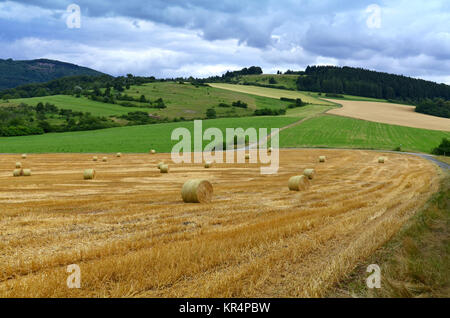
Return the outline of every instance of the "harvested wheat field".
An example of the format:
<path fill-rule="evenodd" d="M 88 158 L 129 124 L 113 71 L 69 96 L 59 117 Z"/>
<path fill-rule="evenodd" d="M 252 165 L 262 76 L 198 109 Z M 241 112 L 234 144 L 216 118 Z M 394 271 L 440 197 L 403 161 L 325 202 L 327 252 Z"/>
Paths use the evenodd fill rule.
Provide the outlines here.
<path fill-rule="evenodd" d="M 344 107 L 331 109 L 326 113 L 342 116 L 366 120 L 375 122 L 419 128 L 444 131 L 450 131 L 450 119 L 418 113 L 414 111 L 415 107 L 411 106 L 389 103 L 378 102 L 341 100 L 325 99 L 327 100 L 341 105 Z"/>
<path fill-rule="evenodd" d="M 330 286 L 352 270 L 357 262 L 366 257 L 392 236 L 407 219 L 418 210 L 438 187 L 439 175 L 434 165 L 418 157 L 365 151 L 323 150 L 280 150 L 280 169 L 278 175 L 261 175 L 257 164 L 215 164 L 208 170 L 201 164 L 176 165 L 170 159 L 169 154 L 141 155 L 126 154 L 126 161 L 109 155 L 110 161 L 93 163 L 91 154 L 30 155 L 26 165 L 34 170 L 29 178 L 15 178 L 11 175 L 18 155 L 0 155 L 0 297 L 309 297 L 322 296 Z M 206 179 L 212 184 L 214 193 L 210 204 L 184 203 L 181 196 L 181 187 L 188 179 Z M 288 178 L 301 174 L 307 168 L 314 168 L 317 174 L 305 191 L 289 191 Z M 81 289 L 68 289 L 66 285 L 68 264 L 78 264 L 81 269 Z M 170 165 L 170 174 L 161 174 L 155 166 L 163 160 Z M 83 180 L 84 169 L 96 169 L 95 180 Z M 384 165 L 377 164 L 380 154 L 389 158 Z M 319 163 L 317 157 L 326 154 L 327 163 Z"/>

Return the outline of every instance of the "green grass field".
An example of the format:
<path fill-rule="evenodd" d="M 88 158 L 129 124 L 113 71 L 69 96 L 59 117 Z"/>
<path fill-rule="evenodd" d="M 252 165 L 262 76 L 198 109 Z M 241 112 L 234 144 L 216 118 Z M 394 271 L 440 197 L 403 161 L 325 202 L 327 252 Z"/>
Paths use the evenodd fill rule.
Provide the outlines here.
<path fill-rule="evenodd" d="M 288 109 L 285 116 L 290 117 L 300 117 L 304 118 L 308 117 L 312 117 L 325 112 L 333 108 L 332 106 L 318 105 L 309 105 L 305 106 L 291 109 Z"/>
<path fill-rule="evenodd" d="M 218 116 L 222 117 L 243 116 L 248 116 L 252 114 L 255 109 L 268 108 L 284 108 L 290 103 L 281 101 L 275 98 L 253 95 L 216 88 L 204 86 L 200 86 L 196 87 L 190 84 L 182 84 L 171 82 L 156 82 L 133 87 L 123 92 L 138 99 L 143 94 L 149 99 L 154 100 L 161 97 L 167 106 L 166 109 L 152 111 L 152 113 L 171 118 L 178 117 L 183 117 L 187 119 L 196 118 L 204 118 L 207 109 L 214 107 Z M 248 109 L 233 107 L 229 108 L 217 107 L 221 103 L 225 103 L 230 105 L 234 102 L 240 100 L 248 104 Z"/>
<path fill-rule="evenodd" d="M 90 100 L 84 97 L 77 98 L 73 96 L 59 95 L 31 98 L 13 99 L 8 102 L 0 102 L 0 106 L 12 106 L 24 103 L 34 106 L 41 101 L 43 103 L 48 102 L 54 104 L 59 108 L 70 109 L 74 111 L 89 112 L 93 115 L 98 116 L 118 116 L 136 111 L 145 111 L 153 114 L 172 119 L 176 117 L 184 117 L 185 119 L 202 118 L 206 118 L 206 110 L 209 108 L 215 108 L 218 117 L 235 117 L 248 116 L 252 115 L 255 109 L 269 108 L 274 109 L 286 108 L 290 103 L 275 98 L 253 95 L 215 88 L 202 86 L 196 87 L 190 84 L 180 84 L 172 82 L 158 82 L 138 86 L 134 86 L 123 92 L 138 99 L 141 95 L 145 95 L 147 99 L 155 100 L 162 97 L 167 107 L 164 109 L 132 107 L 126 107 L 115 104 L 104 103 Z M 233 107 L 226 108 L 217 106 L 221 103 L 231 104 L 239 100 L 248 104 L 248 109 Z M 145 104 L 136 102 L 130 102 L 137 106 L 145 106 Z"/>
<path fill-rule="evenodd" d="M 287 88 L 296 90 L 297 88 L 296 82 L 299 75 L 289 75 L 281 74 L 283 75 L 275 74 L 262 74 L 260 75 L 246 75 L 239 77 L 238 81 L 242 84 L 245 83 L 254 83 L 268 85 L 279 86 L 283 86 Z M 270 84 L 270 79 L 273 78 L 276 82 L 276 84 Z"/>
<path fill-rule="evenodd" d="M 332 103 L 322 100 L 303 92 L 286 90 L 271 88 L 262 87 L 247 85 L 243 85 L 220 83 L 211 83 L 210 86 L 227 90 L 266 97 L 277 99 L 279 99 L 282 97 L 289 98 L 293 99 L 300 98 L 305 102 L 312 104 L 319 105 L 333 105 Z"/>
<path fill-rule="evenodd" d="M 21 103 L 25 103 L 32 106 L 36 106 L 40 102 L 45 103 L 47 102 L 53 104 L 59 108 L 66 109 L 70 109 L 74 111 L 89 112 L 95 116 L 107 116 L 122 115 L 134 111 L 152 111 L 155 109 L 147 109 L 135 107 L 125 107 L 118 105 L 99 102 L 82 97 L 78 98 L 66 95 L 53 95 L 55 96 L 36 97 L 32 98 L 14 99 L 9 101 L 9 103 L 1 103 L 2 106 L 11 105 L 17 105 Z"/>
<path fill-rule="evenodd" d="M 318 92 L 303 92 L 306 94 L 313 97 L 318 98 L 331 99 L 342 100 L 361 101 L 380 102 L 389 102 L 385 99 L 380 99 L 367 97 L 355 96 L 354 95 L 338 94 L 343 96 L 343 98 L 339 97 L 327 97 L 325 93 L 322 93 L 320 96 Z"/>
<path fill-rule="evenodd" d="M 138 153 L 147 152 L 151 149 L 155 149 L 159 152 L 170 152 L 173 146 L 178 141 L 171 141 L 171 134 L 174 129 L 178 127 L 183 127 L 188 128 L 192 133 L 193 129 L 193 122 L 185 122 L 181 123 L 172 123 L 138 126 L 131 126 L 91 131 L 60 133 L 54 133 L 32 136 L 10 137 L 0 137 L 0 153 L 47 153 L 51 152 L 60 153 L 70 152 L 81 153 L 92 153 L 96 152 L 107 153 L 121 152 Z M 299 118 L 278 116 L 280 117 L 256 117 L 228 118 L 209 120 L 203 121 L 203 129 L 211 127 L 216 127 L 221 129 L 224 133 L 226 128 L 236 128 L 241 127 L 245 129 L 250 127 L 259 128 L 280 128 L 299 120 Z M 207 140 L 204 145 L 209 144 Z"/>
<path fill-rule="evenodd" d="M 207 108 L 215 106 L 219 116 L 237 116 L 205 121 L 205 127 L 217 127 L 221 129 L 237 127 L 269 128 L 286 126 L 303 118 L 311 118 L 304 122 L 281 132 L 280 147 L 329 147 L 378 149 L 391 150 L 401 145 L 402 150 L 409 151 L 429 152 L 440 143 L 443 137 L 450 138 L 450 132 L 433 131 L 378 123 L 330 115 L 321 115 L 325 111 L 337 105 L 320 100 L 317 93 L 301 92 L 252 86 L 224 84 L 211 84 L 216 87 L 195 86 L 188 84 L 180 84 L 172 82 L 159 82 L 129 88 L 126 93 L 135 97 L 143 94 L 152 100 L 162 97 L 168 107 L 162 110 L 151 109 L 150 112 L 171 117 L 202 118 Z M 174 142 L 169 141 L 171 132 L 176 127 L 193 128 L 193 122 L 180 122 L 165 124 L 125 127 L 94 131 L 62 133 L 31 136 L 0 138 L 0 153 L 86 152 L 147 152 L 151 147 L 163 152 L 170 151 Z M 121 106 L 96 102 L 83 98 L 77 98 L 70 96 L 50 96 L 29 99 L 11 100 L 9 104 L 24 102 L 33 105 L 39 102 L 50 102 L 59 107 L 91 113 L 99 116 L 120 115 L 131 111 L 147 109 Z M 256 108 L 285 108 L 289 102 L 280 102 L 279 97 L 299 98 L 314 105 L 291 109 L 284 116 L 272 117 L 240 117 L 251 115 Z M 216 107 L 220 103 L 231 103 L 237 100 L 248 103 L 249 109 L 233 107 L 228 108 Z M 345 96 L 357 101 L 359 97 Z M 375 99 L 364 99 L 370 101 Z"/>
<path fill-rule="evenodd" d="M 391 150 L 401 145 L 403 151 L 416 151 L 429 153 L 433 147 L 437 146 L 444 137 L 450 138 L 450 133 L 383 124 L 329 115 L 320 115 L 281 132 L 280 139 L 280 147 L 327 147 L 377 149 Z M 175 143 L 170 140 L 171 132 L 178 127 L 184 127 L 192 130 L 194 122 L 183 122 L 152 125 L 124 127 L 101 130 L 80 132 L 56 133 L 35 136 L 7 137 L 0 138 L 0 153 L 15 153 L 78 152 L 147 152 L 151 147 L 161 152 L 169 152 Z M 301 119 L 312 116 L 323 110 L 323 106 L 307 106 L 315 109 L 300 108 L 295 116 L 227 118 L 203 121 L 204 129 L 211 127 L 217 127 L 223 131 L 227 128 L 241 127 L 245 129 L 249 127 L 261 128 L 284 127 Z"/>
<path fill-rule="evenodd" d="M 350 148 L 378 149 L 391 150 L 401 145 L 402 150 L 407 151 L 416 151 L 428 153 L 439 144 L 444 137 L 450 138 L 450 132 L 436 131 L 392 125 L 372 122 L 331 115 L 324 115 L 305 121 L 300 125 L 292 127 L 281 132 L 280 141 L 280 147 L 327 147 Z"/>

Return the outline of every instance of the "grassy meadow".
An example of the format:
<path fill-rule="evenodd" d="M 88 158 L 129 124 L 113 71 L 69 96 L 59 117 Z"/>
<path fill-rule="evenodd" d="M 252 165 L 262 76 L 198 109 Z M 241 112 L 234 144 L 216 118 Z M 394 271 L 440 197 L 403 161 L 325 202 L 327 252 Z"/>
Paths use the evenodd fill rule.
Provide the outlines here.
<path fill-rule="evenodd" d="M 211 87 L 205 86 L 195 86 L 187 83 L 183 84 L 172 82 L 158 82 L 141 85 L 143 86 L 133 86 L 128 89 L 124 93 L 138 99 L 143 94 L 149 99 L 154 100 L 162 97 L 168 108 L 159 110 L 152 110 L 152 113 L 170 118 L 179 117 L 183 117 L 187 119 L 196 118 L 204 118 L 207 108 L 215 108 L 216 112 L 219 117 L 246 116 L 253 114 L 254 110 L 265 108 L 277 109 L 286 107 L 289 103 L 275 98 L 254 95 Z M 218 107 L 221 102 L 229 105 L 238 100 L 247 103 L 248 107 L 247 109 L 236 107 Z"/>
<path fill-rule="evenodd" d="M 211 87 L 171 82 L 158 82 L 132 87 L 124 92 L 136 98 L 145 95 L 147 99 L 153 100 L 162 97 L 167 105 L 166 110 L 151 109 L 151 113 L 171 117 L 202 118 L 207 109 L 214 106 L 219 116 L 229 117 L 205 121 L 205 127 L 217 127 L 221 129 L 237 127 L 247 128 L 252 127 L 281 128 L 303 119 L 307 119 L 300 124 L 286 129 L 280 134 L 280 147 L 335 147 L 391 150 L 400 146 L 404 151 L 416 151 L 428 153 L 445 137 L 450 138 L 450 132 L 435 131 L 384 124 L 330 115 L 321 115 L 326 111 L 336 106 L 336 104 L 322 100 L 317 93 L 292 91 L 261 87 L 215 83 Z M 193 122 L 174 123 L 139 126 L 131 126 L 92 131 L 60 133 L 53 133 L 35 136 L 9 137 L 0 137 L 0 153 L 28 152 L 33 153 L 60 152 L 146 152 L 152 147 L 161 152 L 167 152 L 171 150 L 174 143 L 170 141 L 170 133 L 177 127 L 193 128 Z M 135 110 L 145 111 L 150 109 L 129 107 L 92 101 L 85 98 L 58 95 L 35 98 L 11 100 L 8 104 L 24 102 L 32 105 L 41 102 L 50 102 L 61 108 L 67 108 L 103 116 L 116 116 Z M 285 116 L 249 117 L 255 109 L 266 108 L 284 108 L 290 103 L 281 101 L 279 97 L 298 98 L 312 104 L 304 107 L 288 109 Z M 229 104 L 238 100 L 248 103 L 248 109 L 233 107 L 217 107 L 220 102 Z M 344 96 L 357 101 L 358 97 Z"/>
<path fill-rule="evenodd" d="M 296 82 L 299 75 L 279 74 L 262 74 L 258 75 L 246 75 L 239 77 L 238 81 L 242 84 L 245 83 L 254 83 L 266 85 L 271 85 L 275 87 L 278 86 L 283 86 L 287 88 L 296 90 L 297 88 Z M 270 81 L 272 77 L 276 82 L 275 84 L 271 84 Z"/>
<path fill-rule="evenodd" d="M 89 112 L 95 116 L 118 116 L 137 111 L 145 111 L 161 117 L 167 117 L 170 119 L 182 117 L 186 119 L 205 118 L 207 108 L 215 108 L 218 117 L 232 117 L 249 116 L 253 114 L 254 110 L 266 108 L 275 109 L 285 108 L 291 103 L 275 98 L 260 96 L 203 86 L 196 87 L 190 84 L 181 84 L 173 82 L 157 82 L 136 86 L 132 86 L 123 93 L 138 99 L 143 95 L 148 99 L 155 100 L 159 98 L 163 99 L 167 107 L 163 109 L 151 108 L 148 104 L 136 102 L 129 102 L 137 107 L 125 107 L 117 104 L 113 104 L 94 101 L 84 97 L 77 98 L 73 96 L 63 95 L 59 95 L 29 98 L 13 99 L 8 102 L 4 101 L 0 101 L 0 106 L 12 106 L 24 103 L 34 106 L 40 102 L 53 104 L 59 108 L 66 109 L 70 109 L 74 111 Z M 247 109 L 236 107 L 218 107 L 221 102 L 229 105 L 238 100 L 247 103 L 248 107 Z"/>
<path fill-rule="evenodd" d="M 289 128 L 281 132 L 280 141 L 280 147 L 335 147 L 391 150 L 401 145 L 402 150 L 409 151 L 416 151 L 429 153 L 431 149 L 437 146 L 444 137 L 450 138 L 450 132 L 436 131 L 385 124 L 366 121 L 331 115 L 325 115 L 307 120 L 300 125 Z"/>
<path fill-rule="evenodd" d="M 74 111 L 89 112 L 95 116 L 117 116 L 125 114 L 135 111 L 147 111 L 154 110 L 149 108 L 147 109 L 136 107 L 126 107 L 114 104 L 105 103 L 94 101 L 84 97 L 77 98 L 73 96 L 65 95 L 56 95 L 50 96 L 16 99 L 9 100 L 9 103 L 2 102 L 0 105 L 7 106 L 17 105 L 23 103 L 34 106 L 40 102 L 45 103 L 47 102 L 53 104 L 59 108 L 64 109 L 70 109 Z"/>
<path fill-rule="evenodd" d="M 381 99 L 366 97 L 342 94 L 337 94 L 342 96 L 344 97 L 327 97 L 325 93 L 321 93 L 321 95 L 320 96 L 318 92 L 304 92 L 309 96 L 311 96 L 317 98 L 322 98 L 329 99 L 327 98 L 341 100 L 361 101 L 380 102 L 389 102 L 385 99 Z"/>
<path fill-rule="evenodd" d="M 247 85 L 242 85 L 222 83 L 211 83 L 210 86 L 223 89 L 244 93 L 262 96 L 276 99 L 280 99 L 282 97 L 294 99 L 301 98 L 304 102 L 312 104 L 321 105 L 334 105 L 333 103 L 319 99 L 313 96 L 308 93 L 297 91 L 285 90 L 273 88 L 262 87 Z"/>
<path fill-rule="evenodd" d="M 170 123 L 149 125 L 122 127 L 90 131 L 58 133 L 52 133 L 41 135 L 13 137 L 0 137 L 0 153 L 42 153 L 93 152 L 111 153 L 112 152 L 134 152 L 138 153 L 147 152 L 151 149 L 155 149 L 159 152 L 170 152 L 173 146 L 178 141 L 171 141 L 171 134 L 174 129 L 178 127 L 188 128 L 193 136 L 193 122 Z M 236 128 L 241 127 L 245 129 L 250 127 L 259 128 L 280 128 L 295 122 L 301 118 L 296 117 L 281 116 L 277 117 L 254 117 L 228 118 L 209 120 L 203 120 L 203 129 L 211 127 L 216 127 L 221 129 L 224 133 L 226 128 Z M 205 146 L 210 141 L 205 141 Z"/>

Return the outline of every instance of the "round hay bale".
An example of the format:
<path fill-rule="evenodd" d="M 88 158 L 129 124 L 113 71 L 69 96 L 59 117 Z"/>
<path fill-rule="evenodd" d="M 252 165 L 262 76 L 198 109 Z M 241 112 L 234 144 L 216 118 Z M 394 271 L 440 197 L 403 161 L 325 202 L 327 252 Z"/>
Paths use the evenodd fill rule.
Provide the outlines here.
<path fill-rule="evenodd" d="M 88 169 L 84 170 L 84 176 L 83 174 L 84 180 L 90 180 L 95 178 L 96 173 L 94 169 Z"/>
<path fill-rule="evenodd" d="M 23 169 L 22 175 L 25 176 L 31 176 L 31 170 L 29 169 Z"/>
<path fill-rule="evenodd" d="M 22 166 L 21 162 L 16 162 L 15 167 L 17 169 L 23 168 L 22 167 Z"/>
<path fill-rule="evenodd" d="M 162 161 L 163 162 L 159 162 L 157 166 L 158 169 L 161 169 L 161 165 L 162 167 L 165 163 Z"/>
<path fill-rule="evenodd" d="M 22 156 L 22 159 L 26 159 L 27 158 L 27 154 L 22 154 L 21 158 Z"/>
<path fill-rule="evenodd" d="M 156 152 L 153 148 L 150 152 L 150 154 L 155 154 Z"/>
<path fill-rule="evenodd" d="M 181 192 L 182 198 L 185 203 L 207 203 L 211 202 L 212 197 L 213 193 L 213 188 L 210 182 L 206 180 L 198 179 L 191 179 L 184 183 Z"/>
<path fill-rule="evenodd" d="M 168 173 L 169 171 L 169 166 L 165 164 L 164 164 L 160 166 L 160 172 L 163 173 Z"/>
<path fill-rule="evenodd" d="M 288 186 L 289 190 L 294 191 L 300 191 L 305 190 L 309 187 L 310 183 L 310 182 L 307 176 L 303 175 L 299 176 L 294 176 L 290 178 L 288 182 Z"/>
<path fill-rule="evenodd" d="M 107 157 L 103 157 L 102 160 L 103 162 L 107 162 Z"/>
<path fill-rule="evenodd" d="M 383 157 L 379 157 L 378 159 L 378 163 L 385 163 L 385 158 Z"/>
<path fill-rule="evenodd" d="M 313 179 L 315 174 L 315 170 L 313 169 L 305 169 L 303 173 L 306 176 L 310 179 Z"/>
<path fill-rule="evenodd" d="M 324 163 L 326 160 L 326 156 L 320 156 L 319 158 L 319 162 Z"/>
<path fill-rule="evenodd" d="M 116 157 L 120 158 L 122 155 L 120 152 L 116 154 Z"/>
<path fill-rule="evenodd" d="M 16 177 L 18 177 L 22 175 L 22 169 L 15 169 L 13 172 L 13 176 Z"/>
<path fill-rule="evenodd" d="M 98 161 L 98 157 L 96 156 L 94 156 L 93 159 L 94 162 Z"/>
<path fill-rule="evenodd" d="M 207 161 L 207 163 L 206 161 L 204 167 L 206 168 L 210 168 L 212 166 L 212 162 L 211 161 Z"/>

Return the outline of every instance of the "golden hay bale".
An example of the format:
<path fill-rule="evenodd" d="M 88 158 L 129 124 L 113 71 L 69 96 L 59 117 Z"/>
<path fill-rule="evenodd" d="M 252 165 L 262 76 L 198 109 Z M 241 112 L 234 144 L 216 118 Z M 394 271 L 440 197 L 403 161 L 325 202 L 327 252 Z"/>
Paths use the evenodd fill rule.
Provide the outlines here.
<path fill-rule="evenodd" d="M 315 170 L 313 169 L 305 169 L 303 173 L 306 176 L 310 179 L 313 179 L 315 174 Z"/>
<path fill-rule="evenodd" d="M 155 154 L 156 152 L 153 148 L 150 152 L 150 154 Z"/>
<path fill-rule="evenodd" d="M 165 163 L 162 161 L 158 163 L 157 168 L 160 169 L 161 169 L 161 165 L 162 167 Z"/>
<path fill-rule="evenodd" d="M 102 160 L 103 162 L 107 162 L 107 157 L 103 157 Z"/>
<path fill-rule="evenodd" d="M 326 156 L 320 156 L 319 158 L 319 162 L 323 163 L 324 162 L 326 161 Z"/>
<path fill-rule="evenodd" d="M 116 154 L 116 158 L 117 156 L 118 158 L 122 156 L 122 154 L 120 152 Z"/>
<path fill-rule="evenodd" d="M 212 197 L 213 193 L 213 188 L 210 182 L 206 180 L 196 179 L 191 179 L 184 183 L 181 192 L 182 198 L 185 203 L 207 203 L 211 202 Z"/>
<path fill-rule="evenodd" d="M 211 161 L 207 161 L 207 163 L 206 161 L 204 167 L 206 168 L 210 168 L 212 166 L 212 162 Z"/>
<path fill-rule="evenodd" d="M 27 158 L 27 154 L 22 154 L 22 159 L 26 159 Z"/>
<path fill-rule="evenodd" d="M 22 166 L 21 162 L 16 162 L 15 167 L 17 168 L 15 169 L 19 169 L 23 167 Z"/>
<path fill-rule="evenodd" d="M 94 169 L 88 169 L 84 170 L 84 176 L 83 174 L 84 180 L 90 180 L 95 178 L 96 173 Z"/>
<path fill-rule="evenodd" d="M 289 179 L 288 184 L 289 190 L 294 191 L 300 191 L 305 190 L 309 187 L 310 183 L 308 177 L 304 175 L 300 175 L 302 176 L 294 176 Z"/>
<path fill-rule="evenodd" d="M 22 174 L 24 176 L 31 176 L 31 170 L 29 169 L 23 169 Z"/>
<path fill-rule="evenodd" d="M 22 175 L 22 169 L 15 169 L 13 172 L 13 176 L 16 177 L 18 177 Z"/>
<path fill-rule="evenodd" d="M 98 157 L 96 156 L 94 156 L 93 159 L 93 161 L 98 161 Z"/>
<path fill-rule="evenodd" d="M 169 166 L 165 164 L 164 164 L 160 166 L 160 172 L 163 173 L 168 173 L 169 171 Z"/>
<path fill-rule="evenodd" d="M 378 159 L 378 163 L 385 163 L 385 158 L 383 157 L 379 157 Z"/>

